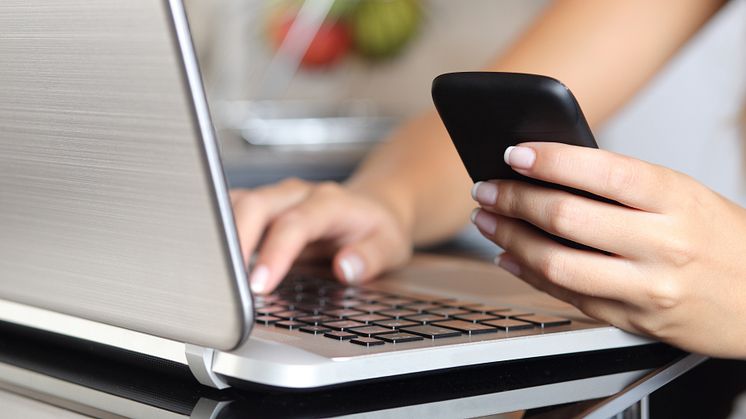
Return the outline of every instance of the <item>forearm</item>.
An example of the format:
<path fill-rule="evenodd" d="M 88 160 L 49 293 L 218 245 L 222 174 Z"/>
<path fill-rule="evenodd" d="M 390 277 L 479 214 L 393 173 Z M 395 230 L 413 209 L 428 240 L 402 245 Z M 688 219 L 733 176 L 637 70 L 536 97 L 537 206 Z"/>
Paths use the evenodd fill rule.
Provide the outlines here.
<path fill-rule="evenodd" d="M 490 68 L 494 70 L 535 73 L 555 77 L 567 85 L 577 98 L 590 124 L 596 126 L 602 123 L 630 99 L 723 4 L 724 0 L 641 0 L 607 1 L 564 0 L 553 3 L 521 37 Z"/>
<path fill-rule="evenodd" d="M 535 73 L 553 76 L 568 85 L 577 97 L 591 125 L 598 125 L 625 103 L 718 8 L 723 1 L 681 0 L 661 0 L 654 2 L 642 0 L 629 0 L 621 2 L 603 1 L 563 0 L 551 5 L 509 50 L 489 66 L 489 70 Z M 415 244 L 427 244 L 447 237 L 462 227 L 473 204 L 468 194 L 471 183 L 466 174 L 443 126 L 434 111 L 429 111 L 401 128 L 371 154 L 350 180 L 351 187 L 371 193 L 388 204 L 411 233 Z"/>
<path fill-rule="evenodd" d="M 473 204 L 469 196 L 470 181 L 450 141 L 448 134 L 434 110 L 409 121 L 398 129 L 363 162 L 348 183 L 353 189 L 363 190 L 381 200 L 391 208 L 411 235 L 413 242 L 417 245 L 429 244 L 443 239 L 457 232 L 468 220 L 467 215 Z"/>

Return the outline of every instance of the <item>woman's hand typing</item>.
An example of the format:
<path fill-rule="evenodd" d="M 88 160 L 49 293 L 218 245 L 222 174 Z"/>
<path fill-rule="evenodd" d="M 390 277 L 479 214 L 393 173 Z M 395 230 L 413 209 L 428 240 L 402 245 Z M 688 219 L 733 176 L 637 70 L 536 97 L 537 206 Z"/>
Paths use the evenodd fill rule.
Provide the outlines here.
<path fill-rule="evenodd" d="M 407 261 L 412 253 L 411 235 L 405 220 L 392 206 L 386 206 L 386 201 L 332 182 L 312 183 L 296 179 L 289 180 L 255 189 L 238 189 L 230 191 L 244 260 L 248 263 L 252 254 L 257 253 L 250 279 L 252 290 L 259 294 L 269 293 L 279 284 L 297 258 L 331 258 L 335 276 L 348 284 L 357 284 L 368 280 L 385 270 L 393 268 Z"/>

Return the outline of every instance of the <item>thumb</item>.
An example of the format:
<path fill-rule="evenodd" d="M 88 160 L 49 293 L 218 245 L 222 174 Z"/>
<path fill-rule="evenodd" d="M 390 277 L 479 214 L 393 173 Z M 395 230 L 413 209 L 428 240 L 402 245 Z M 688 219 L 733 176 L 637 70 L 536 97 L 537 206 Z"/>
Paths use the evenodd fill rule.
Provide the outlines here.
<path fill-rule="evenodd" d="M 411 254 L 411 250 L 403 248 L 392 240 L 381 234 L 372 234 L 360 240 L 342 247 L 335 255 L 333 261 L 333 270 L 336 277 L 349 285 L 356 285 L 373 279 L 382 273 L 398 266 L 407 261 Z"/>

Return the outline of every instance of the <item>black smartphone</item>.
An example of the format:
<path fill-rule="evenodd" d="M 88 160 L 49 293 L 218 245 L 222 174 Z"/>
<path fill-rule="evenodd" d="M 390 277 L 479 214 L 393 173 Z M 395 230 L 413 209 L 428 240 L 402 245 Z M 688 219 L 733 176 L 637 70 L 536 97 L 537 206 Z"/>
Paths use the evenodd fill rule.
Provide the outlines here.
<path fill-rule="evenodd" d="M 474 182 L 496 179 L 512 179 L 564 190 L 597 200 L 613 202 L 587 192 L 541 181 L 521 175 L 503 161 L 504 151 L 510 146 L 529 141 L 545 141 L 558 142 L 587 147 L 598 148 L 596 141 L 574 96 L 566 86 L 557 80 L 549 77 L 531 74 L 496 72 L 460 72 L 443 74 L 435 78 L 432 85 L 432 96 L 436 108 L 468 173 Z M 559 242 L 578 248 L 587 247 L 555 236 Z"/>

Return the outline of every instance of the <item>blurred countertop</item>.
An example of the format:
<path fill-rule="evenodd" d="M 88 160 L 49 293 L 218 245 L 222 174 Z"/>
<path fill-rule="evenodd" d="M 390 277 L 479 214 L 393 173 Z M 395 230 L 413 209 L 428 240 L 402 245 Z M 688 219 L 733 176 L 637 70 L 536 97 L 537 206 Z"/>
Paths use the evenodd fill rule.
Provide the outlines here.
<path fill-rule="evenodd" d="M 230 187 L 253 187 L 278 181 L 288 177 L 297 177 L 309 180 L 343 180 L 348 176 L 371 148 L 371 144 L 343 144 L 308 146 L 295 146 L 289 147 L 252 145 L 245 141 L 237 130 L 224 129 L 218 132 L 224 169 Z"/>

